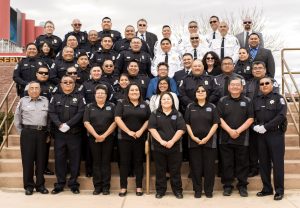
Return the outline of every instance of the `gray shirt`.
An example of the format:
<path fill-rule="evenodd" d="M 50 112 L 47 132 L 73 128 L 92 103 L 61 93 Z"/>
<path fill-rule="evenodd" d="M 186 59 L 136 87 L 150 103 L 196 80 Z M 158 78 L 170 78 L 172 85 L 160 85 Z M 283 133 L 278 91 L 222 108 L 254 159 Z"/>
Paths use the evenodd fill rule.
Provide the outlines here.
<path fill-rule="evenodd" d="M 21 98 L 18 104 L 15 112 L 14 121 L 15 126 L 19 133 L 20 133 L 22 129 L 22 125 L 32 125 L 47 126 L 48 114 L 48 108 L 49 102 L 47 98 L 42 96 L 39 96 L 36 100 L 32 100 L 30 96 L 26 96 L 22 98 Z"/>

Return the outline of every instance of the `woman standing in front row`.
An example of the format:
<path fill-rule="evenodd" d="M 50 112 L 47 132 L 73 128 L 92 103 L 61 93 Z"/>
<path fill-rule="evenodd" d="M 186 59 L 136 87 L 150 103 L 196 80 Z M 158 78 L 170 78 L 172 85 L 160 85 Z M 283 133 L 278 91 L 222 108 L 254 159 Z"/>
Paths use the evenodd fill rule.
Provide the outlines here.
<path fill-rule="evenodd" d="M 207 102 L 207 92 L 203 85 L 198 85 L 196 89 L 195 94 L 196 100 L 187 107 L 185 115 L 185 120 L 187 125 L 187 129 L 189 136 L 188 144 L 189 148 L 189 155 L 191 168 L 193 187 L 194 192 L 195 191 L 194 198 L 200 198 L 202 194 L 202 173 L 204 173 L 204 191 L 207 198 L 212 198 L 213 194 L 214 181 L 215 177 L 215 163 L 217 140 L 216 131 L 220 122 L 216 107 L 212 104 Z"/>
<path fill-rule="evenodd" d="M 115 114 L 115 121 L 119 127 L 118 132 L 119 145 L 120 157 L 120 175 L 121 191 L 119 194 L 120 198 L 126 196 L 127 192 L 127 180 L 128 174 L 130 167 L 132 159 L 133 160 L 136 179 L 136 196 L 143 196 L 142 186 L 143 172 L 143 163 L 145 143 L 146 136 L 146 132 L 148 125 L 148 121 L 150 114 L 150 109 L 147 103 L 142 100 L 141 90 L 138 84 L 134 83 L 130 83 L 127 88 L 125 99 L 119 102 L 116 107 Z"/>
<path fill-rule="evenodd" d="M 115 105 L 111 103 L 107 102 L 108 92 L 108 88 L 104 85 L 98 85 L 95 89 L 95 98 L 96 102 L 87 105 L 85 111 L 83 119 L 86 128 L 89 134 L 88 140 L 91 150 L 93 158 L 93 184 L 95 189 L 92 195 L 98 195 L 102 192 L 104 196 L 109 194 L 111 175 L 111 167 L 110 163 L 111 159 L 111 155 L 113 147 L 113 133 L 116 127 L 116 123 L 114 121 L 114 115 Z"/>
<path fill-rule="evenodd" d="M 172 94 L 168 92 L 161 93 L 160 104 L 159 108 L 152 113 L 149 120 L 149 130 L 153 138 L 152 143 L 153 141 L 152 148 L 154 156 L 156 173 L 156 198 L 161 198 L 164 196 L 167 189 L 167 179 L 166 177 L 167 167 L 169 168 L 171 188 L 176 198 L 180 199 L 183 198 L 182 192 L 181 169 L 182 155 L 181 138 L 185 131 L 186 127 L 184 120 L 180 112 L 176 110 Z"/>

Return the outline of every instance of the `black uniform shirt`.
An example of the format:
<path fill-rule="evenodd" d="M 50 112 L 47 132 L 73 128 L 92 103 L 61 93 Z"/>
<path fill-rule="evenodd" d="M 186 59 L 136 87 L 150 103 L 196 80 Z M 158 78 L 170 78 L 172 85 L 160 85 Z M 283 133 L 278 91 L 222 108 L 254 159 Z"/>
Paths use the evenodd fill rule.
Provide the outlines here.
<path fill-rule="evenodd" d="M 76 61 L 74 59 L 70 61 L 68 61 L 61 59 L 62 60 L 57 59 L 51 67 L 49 75 L 49 80 L 54 84 L 59 84 L 61 79 L 64 75 L 66 75 L 67 68 L 73 66 L 77 67 Z"/>
<path fill-rule="evenodd" d="M 105 30 L 98 32 L 98 36 L 100 39 L 101 41 L 103 37 L 110 36 L 112 38 L 113 42 L 114 43 L 118 42 L 117 41 L 122 39 L 121 33 L 119 31 L 113 30 Z"/>
<path fill-rule="evenodd" d="M 93 127 L 97 133 L 98 134 L 102 134 L 107 131 L 107 130 L 114 121 L 114 115 L 115 105 L 111 103 L 108 102 L 107 101 L 101 109 L 97 104 L 98 103 L 91 103 L 86 106 L 83 118 L 83 122 L 84 122 L 88 121 Z"/>
<path fill-rule="evenodd" d="M 107 50 L 101 49 L 99 50 L 94 52 L 90 57 L 90 61 L 92 65 L 102 66 L 105 60 L 112 60 L 114 64 L 115 63 L 118 53 L 116 51 L 112 50 Z"/>
<path fill-rule="evenodd" d="M 230 96 L 225 96 L 221 98 L 219 102 L 217 107 L 219 112 L 220 118 L 221 118 L 228 124 L 230 128 L 235 129 L 239 128 L 246 120 L 250 118 L 254 118 L 253 107 L 250 98 L 246 97 L 242 95 L 238 98 L 233 98 L 229 95 Z M 238 138 L 234 139 L 230 138 L 230 136 L 224 129 L 220 129 L 220 144 L 234 144 L 248 146 L 249 144 L 249 134 L 248 130 L 242 132 Z"/>
<path fill-rule="evenodd" d="M 69 94 L 54 94 L 50 101 L 49 110 L 49 117 L 58 129 L 62 123 L 66 123 L 71 129 L 74 128 L 80 128 L 84 125 L 82 123 L 82 119 L 85 107 L 86 102 L 82 95 L 78 93 L 73 93 Z"/>
<path fill-rule="evenodd" d="M 149 118 L 151 112 L 149 107 L 147 103 L 143 101 L 135 107 L 131 102 L 127 102 L 123 100 L 119 102 L 118 101 L 115 111 L 115 116 L 117 117 L 121 117 L 121 118 L 127 127 L 132 131 L 138 131 Z M 118 132 L 119 139 L 134 140 L 134 138 L 129 136 L 128 134 L 123 131 L 123 130 L 119 129 L 119 134 Z M 143 139 L 145 138 L 142 135 Z"/>
<path fill-rule="evenodd" d="M 211 128 L 214 124 L 219 124 L 220 120 L 216 106 L 210 103 L 206 102 L 204 106 L 200 106 L 199 104 L 194 102 L 189 105 L 188 106 L 185 113 L 185 118 L 186 124 L 190 125 L 194 135 L 200 139 L 204 138 L 209 132 Z M 217 143 L 216 138 L 217 140 L 217 137 L 215 133 L 212 138 L 204 145 L 207 147 L 216 148 Z M 191 148 L 200 146 L 196 143 L 196 142 L 189 137 L 188 146 Z"/>
<path fill-rule="evenodd" d="M 148 128 L 150 129 L 152 128 L 157 130 L 160 136 L 164 141 L 168 141 L 171 140 L 178 130 L 181 130 L 186 131 L 186 127 L 184 119 L 180 112 L 175 109 L 173 109 L 171 113 L 167 115 L 159 109 L 153 112 L 152 112 L 150 117 L 149 120 Z M 159 142 L 154 139 L 152 139 L 152 150 L 158 151 L 161 152 L 171 152 L 175 151 L 180 152 L 182 151 L 181 143 L 181 139 L 176 142 L 171 149 L 168 149 L 160 144 Z"/>
<path fill-rule="evenodd" d="M 146 98 L 147 88 L 149 84 L 150 80 L 150 78 L 149 77 L 142 74 L 138 74 L 137 76 L 128 76 L 130 83 L 136 83 L 140 86 L 141 90 L 141 94 L 143 99 L 145 100 Z"/>
<path fill-rule="evenodd" d="M 245 80 L 246 82 L 253 78 L 252 71 L 252 63 L 250 59 L 244 61 L 238 60 L 238 61 L 235 66 L 234 68 L 234 72 L 240 75 L 245 78 Z"/>
<path fill-rule="evenodd" d="M 100 80 L 89 79 L 83 83 L 83 87 L 82 92 L 85 98 L 87 103 L 89 104 L 90 103 L 95 102 L 95 87 L 98 85 L 105 85 L 107 88 L 108 89 L 107 100 L 113 102 L 113 100 L 114 88 L 108 83 L 99 79 Z"/>
<path fill-rule="evenodd" d="M 255 123 L 260 125 L 264 125 L 265 129 L 268 131 L 274 131 L 280 129 L 286 120 L 287 107 L 284 99 L 281 95 L 277 93 L 272 92 L 267 95 L 260 95 L 255 98 L 253 102 L 255 117 Z"/>
<path fill-rule="evenodd" d="M 35 41 L 35 43 L 38 49 L 44 42 L 50 43 L 52 46 L 54 50 L 55 55 L 56 54 L 61 50 L 62 46 L 62 42 L 61 38 L 55 35 L 51 35 L 49 36 L 45 34 L 46 35 L 40 35 Z"/>

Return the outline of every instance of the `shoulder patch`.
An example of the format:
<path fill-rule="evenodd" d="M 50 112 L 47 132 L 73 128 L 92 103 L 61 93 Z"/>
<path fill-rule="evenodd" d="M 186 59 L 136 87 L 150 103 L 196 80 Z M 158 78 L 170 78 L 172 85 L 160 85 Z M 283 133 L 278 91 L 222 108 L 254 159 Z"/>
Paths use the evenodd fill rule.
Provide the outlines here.
<path fill-rule="evenodd" d="M 283 105 L 285 105 L 285 102 L 284 98 L 280 98 L 280 103 Z"/>

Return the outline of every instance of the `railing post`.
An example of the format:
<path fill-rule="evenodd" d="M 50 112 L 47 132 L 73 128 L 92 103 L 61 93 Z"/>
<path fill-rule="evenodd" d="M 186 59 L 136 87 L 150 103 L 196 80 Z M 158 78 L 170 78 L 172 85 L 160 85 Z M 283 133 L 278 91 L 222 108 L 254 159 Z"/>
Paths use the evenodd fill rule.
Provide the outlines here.
<path fill-rule="evenodd" d="M 284 73 L 284 49 L 282 49 L 281 52 L 281 65 L 282 75 L 281 79 L 282 79 L 281 83 L 282 89 L 282 93 L 281 93 L 284 97 L 284 83 L 285 85 L 284 81 L 284 77 L 283 79 Z"/>
<path fill-rule="evenodd" d="M 6 102 L 5 100 L 6 104 L 5 115 L 6 116 L 5 125 L 5 133 L 6 143 L 6 147 L 8 147 L 8 140 L 7 142 L 8 136 L 8 108 L 9 108 L 8 104 L 9 106 L 8 101 L 8 97 L 6 97 Z"/>

